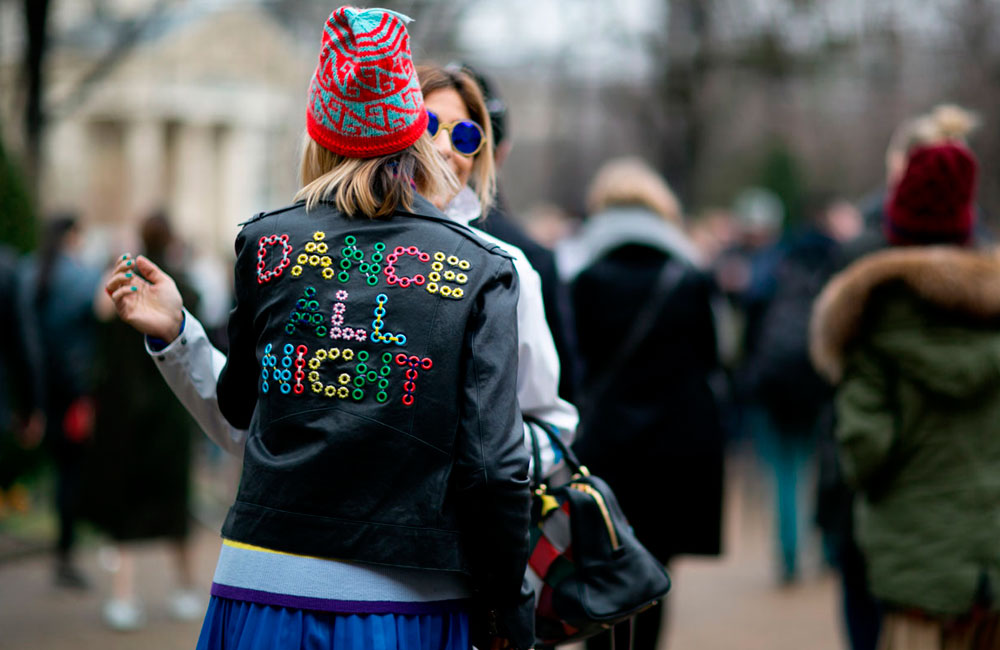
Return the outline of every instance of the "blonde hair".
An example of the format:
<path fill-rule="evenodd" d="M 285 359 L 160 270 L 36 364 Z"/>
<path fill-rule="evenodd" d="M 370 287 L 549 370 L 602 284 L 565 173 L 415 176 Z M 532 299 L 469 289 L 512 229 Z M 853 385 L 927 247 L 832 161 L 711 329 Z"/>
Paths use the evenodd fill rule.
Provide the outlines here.
<path fill-rule="evenodd" d="M 420 81 L 422 94 L 426 97 L 439 90 L 452 89 L 459 94 L 471 118 L 482 128 L 484 135 L 484 145 L 475 156 L 472 171 L 471 184 L 475 190 L 484 215 L 488 212 L 494 201 L 496 190 L 496 173 L 494 156 L 492 127 L 481 89 L 475 79 L 465 72 L 428 64 L 416 65 L 417 75 Z"/>
<path fill-rule="evenodd" d="M 300 188 L 294 197 L 295 201 L 304 200 L 308 211 L 323 201 L 333 201 L 339 211 L 346 215 L 373 218 L 388 216 L 400 208 L 412 210 L 414 190 L 426 196 L 450 195 L 458 191 L 460 184 L 435 149 L 426 132 L 411 146 L 399 152 L 385 156 L 366 159 L 351 158 L 331 152 L 314 141 L 307 133 L 304 137 L 300 165 Z"/>
<path fill-rule="evenodd" d="M 974 113 L 954 104 L 943 104 L 932 109 L 929 113 L 904 122 L 894 133 L 890 141 L 887 156 L 899 155 L 907 157 L 914 148 L 948 142 L 965 143 L 967 137 L 980 123 L 978 116 Z"/>
<path fill-rule="evenodd" d="M 682 225 L 683 219 L 680 203 L 664 179 L 647 164 L 638 158 L 627 157 L 610 160 L 601 167 L 590 184 L 587 196 L 587 208 L 590 214 L 596 214 L 614 206 L 640 206 L 650 209 L 666 220 L 677 225 Z"/>

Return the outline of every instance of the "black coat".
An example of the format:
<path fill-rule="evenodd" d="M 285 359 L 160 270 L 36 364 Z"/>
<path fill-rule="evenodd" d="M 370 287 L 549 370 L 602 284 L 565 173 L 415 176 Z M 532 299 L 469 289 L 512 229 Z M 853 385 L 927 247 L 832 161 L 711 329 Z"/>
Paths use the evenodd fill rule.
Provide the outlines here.
<path fill-rule="evenodd" d="M 627 245 L 614 250 L 581 272 L 571 287 L 579 347 L 585 365 L 583 395 L 600 401 L 598 407 L 582 403 L 584 418 L 575 448 L 582 462 L 611 485 L 640 540 L 664 563 L 676 554 L 718 554 L 720 550 L 723 477 L 723 434 L 716 397 L 709 382 L 719 366 L 711 304 L 713 289 L 709 279 L 690 268 L 667 299 L 652 330 L 601 396 L 592 394 L 631 329 L 633 321 L 653 289 L 667 256 L 661 251 L 641 245 Z"/>

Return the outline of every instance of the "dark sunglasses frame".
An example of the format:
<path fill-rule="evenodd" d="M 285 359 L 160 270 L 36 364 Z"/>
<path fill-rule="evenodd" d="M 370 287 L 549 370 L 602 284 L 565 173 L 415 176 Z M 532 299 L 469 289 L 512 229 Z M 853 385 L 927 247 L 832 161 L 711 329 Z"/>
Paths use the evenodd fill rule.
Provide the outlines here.
<path fill-rule="evenodd" d="M 431 138 L 436 138 L 439 133 L 443 130 L 448 132 L 449 142 L 453 150 L 459 154 L 468 157 L 472 157 L 478 154 L 482 149 L 486 140 L 485 132 L 479 124 L 471 120 L 463 120 L 447 123 L 441 123 L 440 119 L 436 114 L 431 111 L 426 111 L 429 117 L 428 124 L 428 132 Z M 479 141 L 477 146 L 473 152 L 464 152 L 458 149 L 455 144 L 453 134 L 453 129 L 458 126 L 470 126 L 475 128 L 479 135 Z M 432 124 L 437 124 L 437 129 L 432 132 Z"/>

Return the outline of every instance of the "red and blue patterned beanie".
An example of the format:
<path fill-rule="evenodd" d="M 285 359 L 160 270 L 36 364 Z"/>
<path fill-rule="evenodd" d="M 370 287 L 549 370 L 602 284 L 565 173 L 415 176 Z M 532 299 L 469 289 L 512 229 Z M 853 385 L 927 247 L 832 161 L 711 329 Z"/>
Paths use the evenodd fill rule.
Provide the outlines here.
<path fill-rule="evenodd" d="M 419 82 L 414 68 L 404 16 L 388 10 L 341 7 L 332 13 L 324 27 L 319 63 L 310 84 L 307 112 L 307 130 L 312 139 L 329 151 L 352 158 L 368 158 L 392 154 L 411 146 L 426 130 L 428 119 Z"/>

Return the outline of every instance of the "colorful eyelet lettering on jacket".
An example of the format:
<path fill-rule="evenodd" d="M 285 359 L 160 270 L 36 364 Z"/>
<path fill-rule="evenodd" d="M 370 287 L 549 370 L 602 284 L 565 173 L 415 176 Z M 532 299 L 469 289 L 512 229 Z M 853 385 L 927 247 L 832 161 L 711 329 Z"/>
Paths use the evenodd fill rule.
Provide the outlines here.
<path fill-rule="evenodd" d="M 289 243 L 289 238 L 288 234 L 263 236 L 258 240 L 257 265 L 257 278 L 259 284 L 263 284 L 282 274 L 283 270 L 291 264 L 292 247 Z M 268 249 L 281 245 L 281 257 L 272 269 L 267 269 Z"/>
<path fill-rule="evenodd" d="M 350 271 L 355 265 L 361 274 L 365 276 L 366 285 L 373 286 L 378 284 L 378 273 L 380 268 L 378 264 L 365 261 L 365 254 L 357 245 L 357 238 L 351 234 L 344 238 L 345 245 L 340 249 L 341 257 L 339 267 L 343 270 L 336 276 L 341 283 L 347 283 L 350 279 Z M 376 252 L 373 256 L 378 254 L 377 262 L 381 260 L 381 253 L 385 248 L 384 242 L 376 242 L 373 247 Z"/>
<path fill-rule="evenodd" d="M 303 296 L 296 301 L 295 307 L 291 313 L 285 327 L 286 334 L 294 334 L 298 325 L 311 326 L 316 336 L 322 338 L 327 336 L 328 329 L 323 323 L 323 317 L 319 310 L 321 304 L 315 298 L 317 291 L 314 286 L 307 286 L 303 292 Z"/>
<path fill-rule="evenodd" d="M 268 394 L 270 387 L 268 380 L 272 377 L 268 368 L 276 366 L 278 359 L 272 352 L 272 344 L 269 343 L 265 348 L 261 362 L 262 368 L 262 374 L 261 391 Z M 275 381 L 280 381 L 280 378 L 276 372 L 274 376 Z"/>
<path fill-rule="evenodd" d="M 419 370 L 429 371 L 433 366 L 433 361 L 426 357 L 422 358 L 415 355 L 407 355 L 404 353 L 400 353 L 395 356 L 395 361 L 396 365 L 406 368 L 405 374 L 406 380 L 404 383 L 404 394 L 402 398 L 402 403 L 406 406 L 411 406 L 415 403 L 416 381 L 419 376 Z"/>
<path fill-rule="evenodd" d="M 387 314 L 386 306 L 388 302 L 388 297 L 384 294 L 379 294 L 376 296 L 377 306 L 374 311 L 375 318 L 372 323 L 372 332 L 370 336 L 371 339 L 382 343 L 394 343 L 401 346 L 406 344 L 406 340 L 405 334 L 396 334 L 389 332 L 383 332 L 384 323 L 383 318 Z"/>
<path fill-rule="evenodd" d="M 430 259 L 430 255 L 422 251 L 416 246 L 398 246 L 386 258 L 386 266 L 382 269 L 388 284 L 393 285 L 397 285 L 403 288 L 407 288 L 412 285 L 419 286 L 424 286 L 426 279 L 424 275 L 418 273 L 411 276 L 401 275 L 397 272 L 396 265 L 403 256 L 415 257 L 422 263 L 427 263 Z"/>
<path fill-rule="evenodd" d="M 449 299 L 461 299 L 464 295 L 464 291 L 455 286 L 444 283 L 464 284 L 468 283 L 468 274 L 453 270 L 456 268 L 466 271 L 472 267 L 468 260 L 461 259 L 454 255 L 447 255 L 443 252 L 438 251 L 433 254 L 434 261 L 431 265 L 432 272 L 428 274 L 428 283 L 426 288 L 428 292 Z"/>
<path fill-rule="evenodd" d="M 331 318 L 330 321 L 332 326 L 329 331 L 332 339 L 364 341 L 368 338 L 366 330 L 358 327 L 344 327 L 346 308 L 345 302 L 349 296 L 349 292 L 342 289 L 336 292 L 335 297 L 337 301 L 333 305 Z"/>

